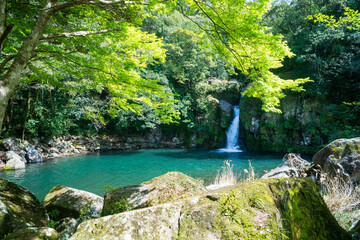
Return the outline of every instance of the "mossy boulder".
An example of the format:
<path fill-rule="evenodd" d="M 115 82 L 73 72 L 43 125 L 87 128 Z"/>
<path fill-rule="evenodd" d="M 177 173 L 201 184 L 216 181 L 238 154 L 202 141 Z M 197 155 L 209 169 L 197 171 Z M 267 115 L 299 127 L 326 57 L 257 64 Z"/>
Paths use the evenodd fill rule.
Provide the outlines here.
<path fill-rule="evenodd" d="M 2 156 L 2 160 L 6 163 L 4 167 L 4 170 L 9 170 L 24 169 L 26 160 L 19 155 L 13 151 L 8 151 Z"/>
<path fill-rule="evenodd" d="M 50 214 L 56 212 L 56 214 L 51 214 L 53 220 L 59 220 L 66 217 L 77 218 L 81 217 L 84 219 L 99 217 L 102 210 L 103 202 L 103 198 L 95 194 L 81 190 L 76 189 L 69 187 L 57 185 L 58 186 L 53 187 L 50 191 L 45 197 L 42 203 Z"/>
<path fill-rule="evenodd" d="M 20 186 L 16 184 L 4 179 L 0 179 L 0 238 L 5 235 L 19 230 L 23 228 L 34 226 L 40 227 L 48 225 L 48 217 L 45 209 L 40 203 L 33 193 Z"/>
<path fill-rule="evenodd" d="M 339 225 L 331 214 L 317 190 L 316 185 L 309 179 L 281 178 L 277 179 L 269 179 L 243 183 L 179 201 L 113 215 L 87 221 L 81 224 L 71 239 L 172 239 L 279 239 L 291 239 L 324 240 L 351 239 L 350 235 L 343 229 Z"/>
<path fill-rule="evenodd" d="M 109 239 L 113 240 L 122 239 L 173 239 L 178 234 L 178 222 L 183 204 L 164 204 L 158 206 L 121 213 L 87 221 L 81 224 L 74 235 L 69 239 L 74 240 L 94 239 L 98 240 Z"/>
<path fill-rule="evenodd" d="M 339 170 L 345 170 L 353 181 L 360 181 L 360 137 L 356 138 L 348 139 L 339 139 L 332 142 L 326 146 L 314 155 L 312 160 L 315 165 L 320 165 L 322 169 L 332 177 L 337 175 Z"/>
<path fill-rule="evenodd" d="M 53 228 L 43 227 L 37 228 L 39 227 L 28 227 L 30 228 L 23 229 L 16 232 L 7 236 L 6 240 L 38 240 L 58 240 L 59 236 L 57 232 Z"/>
<path fill-rule="evenodd" d="M 186 198 L 204 193 L 206 190 L 202 183 L 180 172 L 169 172 L 161 176 L 139 185 L 126 187 L 109 192 L 105 195 L 102 215 L 104 216 L 122 212 L 127 210 L 143 208 L 160 204 L 176 200 L 184 199 Z"/>

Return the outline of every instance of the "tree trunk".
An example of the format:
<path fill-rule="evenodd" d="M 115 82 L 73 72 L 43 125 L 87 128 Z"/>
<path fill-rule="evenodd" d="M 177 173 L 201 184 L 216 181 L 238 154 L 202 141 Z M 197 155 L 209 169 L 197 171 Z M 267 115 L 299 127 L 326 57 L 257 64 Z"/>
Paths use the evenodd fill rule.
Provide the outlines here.
<path fill-rule="evenodd" d="M 25 113 L 23 125 L 22 135 L 21 138 L 23 142 L 25 139 L 26 123 L 29 113 L 31 107 L 30 102 L 31 104 L 31 88 L 29 88 L 27 102 L 26 112 Z"/>
<path fill-rule="evenodd" d="M 30 60 L 39 41 L 42 35 L 43 30 L 51 16 L 54 12 L 54 6 L 58 0 L 48 0 L 43 9 L 39 15 L 35 24 L 31 32 L 24 41 L 18 53 L 5 76 L 0 82 L 0 134 L 1 131 L 9 98 L 13 95 L 16 86 L 20 78 L 23 71 Z"/>
<path fill-rule="evenodd" d="M 0 0 L 0 37 L 2 36 L 5 30 L 6 24 L 6 0 Z"/>

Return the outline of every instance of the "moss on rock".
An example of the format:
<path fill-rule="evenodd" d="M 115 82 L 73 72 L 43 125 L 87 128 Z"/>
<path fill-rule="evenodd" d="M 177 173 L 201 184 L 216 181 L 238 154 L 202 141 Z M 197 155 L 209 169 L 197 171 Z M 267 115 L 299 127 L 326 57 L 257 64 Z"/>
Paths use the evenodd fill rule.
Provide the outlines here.
<path fill-rule="evenodd" d="M 54 229 L 45 227 L 38 228 L 36 227 L 30 227 L 32 228 L 28 228 L 20 230 L 14 233 L 7 236 L 6 240 L 38 240 L 56 240 L 60 239 L 58 234 Z"/>
<path fill-rule="evenodd" d="M 40 227 L 48 225 L 48 219 L 45 208 L 42 206 L 34 194 L 18 185 L 9 181 L 4 179 L 0 179 L 0 238 L 5 235 L 19 230 L 30 226 L 36 226 Z"/>
<path fill-rule="evenodd" d="M 181 240 L 192 239 L 302 239 L 314 239 L 350 240 L 351 236 L 343 229 L 339 225 L 331 214 L 318 192 L 315 184 L 309 179 L 280 178 L 274 179 L 259 180 L 251 182 L 244 182 L 237 185 L 217 190 L 211 193 L 215 198 L 205 194 L 185 199 L 175 203 L 170 203 L 127 212 L 91 220 L 81 224 L 72 239 L 177 239 Z"/>
<path fill-rule="evenodd" d="M 329 137 L 330 133 L 336 130 L 331 127 L 334 121 L 332 114 L 334 106 L 322 99 L 315 99 L 304 96 L 300 94 L 288 94 L 281 102 L 280 108 L 283 114 L 271 113 L 267 113 L 261 110 L 261 101 L 255 98 L 244 97 L 241 102 L 240 110 L 248 114 L 240 114 L 240 120 L 245 130 L 246 141 L 248 149 L 252 150 L 272 152 L 297 152 L 313 154 L 319 150 Z"/>
<path fill-rule="evenodd" d="M 326 146 L 313 156 L 313 163 L 321 166 L 322 169 L 332 177 L 336 176 L 338 169 L 347 171 L 345 172 L 350 175 L 352 181 L 356 181 L 360 180 L 360 137 L 356 138 L 348 139 L 339 139 L 332 142 Z"/>
<path fill-rule="evenodd" d="M 136 209 L 157 205 L 194 196 L 206 192 L 206 190 L 202 183 L 186 175 L 179 172 L 170 172 L 141 184 L 142 185 L 133 186 L 117 189 L 106 194 L 104 200 L 104 205 L 102 215 L 104 216 L 125 211 L 125 210 Z"/>
<path fill-rule="evenodd" d="M 309 179 L 305 179 L 274 180 L 270 186 L 272 192 L 275 197 L 277 206 L 281 212 L 281 216 L 286 234 L 291 239 L 307 239 L 311 240 L 342 239 L 351 239 L 351 236 L 343 229 L 339 225 L 328 209 L 325 203 L 319 193 L 315 184 Z"/>
<path fill-rule="evenodd" d="M 90 218 L 99 217 L 102 210 L 103 202 L 103 198 L 95 194 L 88 192 L 68 187 L 58 185 L 54 187 L 50 191 L 45 197 L 42 202 L 45 207 L 49 213 L 55 211 L 60 214 L 53 215 L 53 220 L 59 220 L 63 218 L 69 217 L 76 218 Z"/>

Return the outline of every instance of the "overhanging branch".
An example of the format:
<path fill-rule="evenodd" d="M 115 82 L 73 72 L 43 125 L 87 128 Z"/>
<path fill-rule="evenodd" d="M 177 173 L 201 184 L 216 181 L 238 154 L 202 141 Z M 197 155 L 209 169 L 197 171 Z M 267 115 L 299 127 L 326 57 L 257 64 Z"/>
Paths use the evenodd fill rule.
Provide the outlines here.
<path fill-rule="evenodd" d="M 147 3 L 143 1 L 139 1 L 133 0 L 135 1 L 116 0 L 77 0 L 79 1 L 64 2 L 60 2 L 55 5 L 51 8 L 53 12 L 59 11 L 70 7 L 81 5 L 118 5 L 120 4 L 124 5 L 131 4 L 136 4 L 147 5 Z"/>
<path fill-rule="evenodd" d="M 77 37 L 79 36 L 83 37 L 89 35 L 101 34 L 104 33 L 116 31 L 120 31 L 123 29 L 119 28 L 112 28 L 110 29 L 106 29 L 95 31 L 81 31 L 64 33 L 50 34 L 45 34 L 39 39 L 42 40 L 48 40 L 53 39 L 66 37 L 67 38 Z"/>

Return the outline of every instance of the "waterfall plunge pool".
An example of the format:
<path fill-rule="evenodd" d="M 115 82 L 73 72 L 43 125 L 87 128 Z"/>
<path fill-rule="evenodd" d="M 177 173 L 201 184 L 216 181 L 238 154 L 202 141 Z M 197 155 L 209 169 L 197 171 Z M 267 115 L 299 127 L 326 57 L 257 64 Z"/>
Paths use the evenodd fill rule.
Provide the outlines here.
<path fill-rule="evenodd" d="M 139 184 L 166 173 L 170 171 L 179 171 L 192 177 L 203 180 L 206 186 L 212 183 L 225 160 L 230 160 L 234 167 L 234 171 L 239 174 L 243 174 L 244 169 L 249 169 L 249 159 L 259 177 L 267 170 L 274 168 L 282 163 L 283 154 L 275 154 L 251 152 L 238 152 L 230 153 L 205 150 L 156 149 L 152 150 L 125 151 L 120 152 L 102 153 L 62 158 L 45 162 L 27 165 L 26 169 L 20 170 L 0 172 L 0 178 L 5 178 L 20 185 L 33 192 L 37 197 L 41 201 L 54 185 L 63 185 L 91 192 L 103 196 L 105 188 L 104 185 L 110 185 L 114 187 L 122 187 Z"/>

